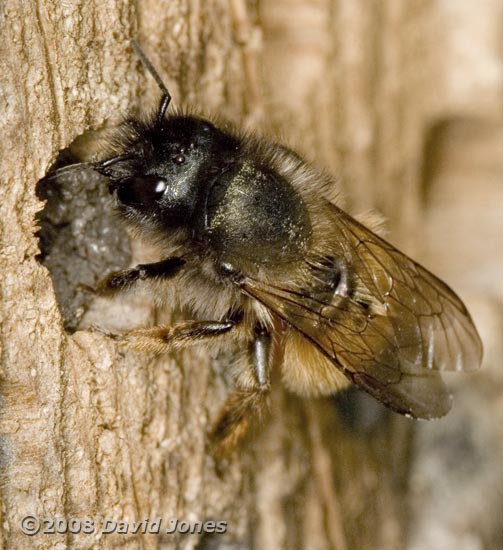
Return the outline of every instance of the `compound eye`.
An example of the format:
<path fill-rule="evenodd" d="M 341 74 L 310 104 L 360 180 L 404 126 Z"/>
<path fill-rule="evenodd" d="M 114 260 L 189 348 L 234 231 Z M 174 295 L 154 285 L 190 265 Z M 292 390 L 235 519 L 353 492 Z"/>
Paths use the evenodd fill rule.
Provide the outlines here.
<path fill-rule="evenodd" d="M 159 179 L 155 185 L 154 192 L 159 195 L 162 195 L 166 189 L 167 187 L 167 182 L 163 179 Z"/>
<path fill-rule="evenodd" d="M 117 190 L 117 196 L 120 202 L 125 205 L 132 206 L 148 205 L 159 199 L 164 193 L 167 187 L 167 181 L 157 176 L 145 175 L 146 176 L 133 177 L 122 180 L 119 184 Z"/>

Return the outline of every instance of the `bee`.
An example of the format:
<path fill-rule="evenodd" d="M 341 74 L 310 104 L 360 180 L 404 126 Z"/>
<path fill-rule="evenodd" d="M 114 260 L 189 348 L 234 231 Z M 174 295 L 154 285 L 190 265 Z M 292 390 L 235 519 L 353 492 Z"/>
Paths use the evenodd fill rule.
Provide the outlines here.
<path fill-rule="evenodd" d="M 283 382 L 289 390 L 303 396 L 330 395 L 352 383 L 394 411 L 414 418 L 429 419 L 444 416 L 451 408 L 451 398 L 440 371 L 475 371 L 481 363 L 482 344 L 470 315 L 460 298 L 441 280 L 334 204 L 327 195 L 333 180 L 289 148 L 235 130 L 226 123 L 216 123 L 207 118 L 169 109 L 171 97 L 160 76 L 137 44 L 132 45 L 162 91 L 159 109 L 149 117 L 128 119 L 119 126 L 110 141 L 104 159 L 91 165 L 107 179 L 120 216 L 136 235 L 155 245 L 162 260 L 109 274 L 98 286 L 98 292 L 111 296 L 131 290 L 140 284 L 151 289 L 158 305 L 188 310 L 193 320 L 129 331 L 121 337 L 136 349 L 159 354 L 200 343 L 213 344 L 221 349 L 240 348 L 234 389 L 223 408 L 213 434 L 220 445 L 233 447 L 247 431 L 250 415 L 261 411 L 270 388 L 271 365 L 280 365 Z"/>

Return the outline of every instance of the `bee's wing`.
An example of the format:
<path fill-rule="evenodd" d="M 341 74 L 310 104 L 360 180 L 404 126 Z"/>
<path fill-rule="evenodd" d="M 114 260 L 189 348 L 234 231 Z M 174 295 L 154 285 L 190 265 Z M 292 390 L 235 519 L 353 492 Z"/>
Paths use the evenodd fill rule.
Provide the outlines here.
<path fill-rule="evenodd" d="M 356 384 L 395 411 L 420 418 L 431 418 L 445 415 L 450 407 L 451 399 L 438 370 L 472 371 L 479 367 L 482 354 L 481 342 L 470 316 L 463 303 L 446 284 L 332 204 L 334 239 L 347 264 L 353 283 L 353 292 L 345 299 L 335 294 L 328 304 L 307 291 L 294 288 L 281 288 L 247 277 L 241 283 L 242 290 L 270 309 L 298 330 L 319 349 Z"/>

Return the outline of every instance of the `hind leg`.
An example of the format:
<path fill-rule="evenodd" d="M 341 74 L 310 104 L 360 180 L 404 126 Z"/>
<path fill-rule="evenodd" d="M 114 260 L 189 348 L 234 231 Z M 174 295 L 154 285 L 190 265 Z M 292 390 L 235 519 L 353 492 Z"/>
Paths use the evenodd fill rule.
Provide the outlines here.
<path fill-rule="evenodd" d="M 212 441 L 215 453 L 220 456 L 226 456 L 232 452 L 246 436 L 252 423 L 260 419 L 265 410 L 270 389 L 269 374 L 270 376 L 271 335 L 259 326 L 255 330 L 255 335 L 250 345 L 250 360 L 248 364 L 253 369 L 253 382 L 251 386 L 238 388 L 228 397 L 221 411 L 212 434 Z"/>

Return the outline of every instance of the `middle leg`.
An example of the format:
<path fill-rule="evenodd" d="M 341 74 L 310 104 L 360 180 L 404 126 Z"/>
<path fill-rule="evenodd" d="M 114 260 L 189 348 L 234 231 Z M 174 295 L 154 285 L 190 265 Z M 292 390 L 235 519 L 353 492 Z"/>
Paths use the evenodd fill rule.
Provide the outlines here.
<path fill-rule="evenodd" d="M 197 344 L 206 341 L 214 340 L 236 329 L 238 323 L 234 320 L 227 320 L 225 321 L 186 321 L 177 323 L 172 326 L 159 326 L 148 328 L 135 329 L 126 333 L 122 336 L 122 340 L 128 345 L 140 351 L 145 351 L 156 354 L 160 354 Z"/>

